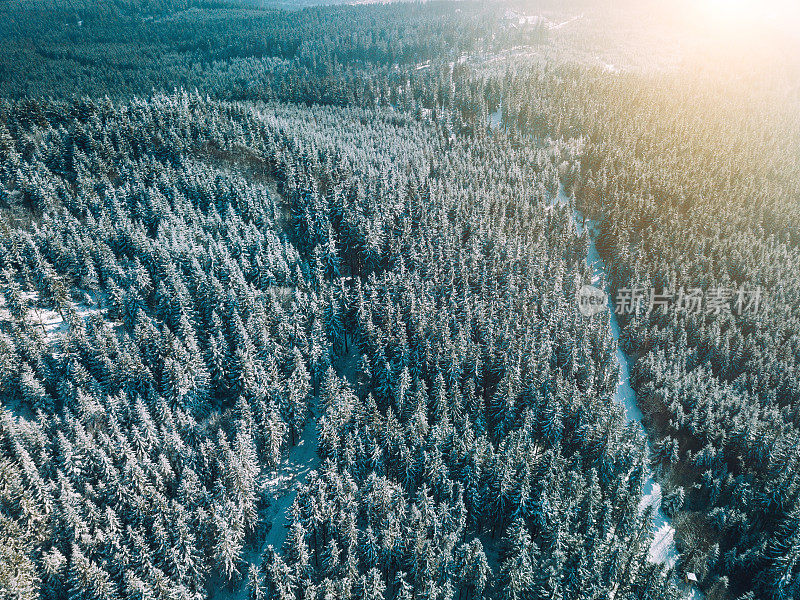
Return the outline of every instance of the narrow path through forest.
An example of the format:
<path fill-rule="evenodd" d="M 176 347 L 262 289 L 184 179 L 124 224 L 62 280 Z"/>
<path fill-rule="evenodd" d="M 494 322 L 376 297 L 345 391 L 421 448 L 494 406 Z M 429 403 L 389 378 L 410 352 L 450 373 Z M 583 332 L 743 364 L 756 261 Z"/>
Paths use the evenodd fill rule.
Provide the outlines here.
<path fill-rule="evenodd" d="M 243 559 L 248 563 L 260 565 L 266 550 L 270 545 L 280 553 L 287 537 L 290 512 L 300 487 L 306 483 L 311 472 L 320 468 L 320 459 L 317 453 L 318 444 L 317 423 L 321 410 L 315 397 L 310 407 L 311 413 L 296 445 L 289 448 L 287 455 L 278 468 L 266 481 L 265 486 L 273 500 L 264 518 L 271 523 L 270 528 L 258 546 L 244 552 Z M 347 354 L 334 361 L 334 371 L 353 385 L 358 355 L 356 346 L 351 343 Z M 226 600 L 237 600 L 246 598 L 245 580 L 234 593 L 219 595 Z"/>
<path fill-rule="evenodd" d="M 664 565 L 669 568 L 674 567 L 679 556 L 675 543 L 675 530 L 670 521 L 661 508 L 661 488 L 649 466 L 649 461 L 645 460 L 645 471 L 643 496 L 639 506 L 641 512 L 649 506 L 653 507 L 653 538 L 648 557 L 651 562 Z M 616 345 L 615 359 L 619 365 L 619 381 L 614 400 L 622 405 L 626 420 L 635 424 L 647 440 L 642 421 L 643 416 L 637 405 L 635 394 L 630 384 L 630 360 L 619 347 L 620 327 L 614 311 L 613 301 L 609 293 L 608 310 L 611 332 Z M 587 221 L 590 241 L 587 262 L 590 269 L 592 285 L 608 292 L 608 280 L 605 263 L 599 254 L 596 245 L 598 224 L 593 221 Z M 572 216 L 577 235 L 581 235 L 584 221 L 583 215 L 574 208 Z M 569 207 L 572 203 L 561 185 L 556 198 L 556 203 Z M 694 586 L 688 586 L 687 600 L 700 600 L 704 595 Z M 646 450 L 650 451 L 649 441 Z"/>
<path fill-rule="evenodd" d="M 276 551 L 280 551 L 289 531 L 287 527 L 289 513 L 300 486 L 304 484 L 310 472 L 319 468 L 319 457 L 317 453 L 317 424 L 316 415 L 312 414 L 305 426 L 297 444 L 288 449 L 288 456 L 281 465 L 274 477 L 268 480 L 267 485 L 274 498 L 269 510 L 269 516 L 271 520 L 271 526 L 265 537 L 262 549 L 271 544 Z"/>

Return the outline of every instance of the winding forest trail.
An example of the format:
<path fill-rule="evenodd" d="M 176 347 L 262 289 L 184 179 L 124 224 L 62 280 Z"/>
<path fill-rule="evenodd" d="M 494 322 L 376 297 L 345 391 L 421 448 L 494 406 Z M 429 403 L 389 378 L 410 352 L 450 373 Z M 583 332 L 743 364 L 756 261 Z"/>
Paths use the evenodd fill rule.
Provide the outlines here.
<path fill-rule="evenodd" d="M 616 345 L 615 359 L 619 366 L 619 383 L 613 399 L 622 406 L 626 420 L 636 425 L 646 440 L 647 436 L 642 422 L 643 416 L 637 405 L 635 393 L 630 384 L 630 360 L 621 349 L 619 343 L 621 329 L 614 311 L 613 301 L 608 291 L 608 278 L 605 264 L 597 249 L 596 243 L 598 224 L 593 221 L 584 221 L 583 215 L 574 208 L 571 217 L 575 226 L 576 234 L 580 236 L 585 225 L 589 228 L 589 248 L 586 261 L 590 269 L 592 285 L 605 291 L 608 295 L 608 312 L 611 332 Z M 661 487 L 654 477 L 646 459 L 643 494 L 639 507 L 640 512 L 651 506 L 653 507 L 653 531 L 654 535 L 647 558 L 653 563 L 665 565 L 668 569 L 674 567 L 679 556 L 675 542 L 675 530 L 670 520 L 664 513 L 661 506 Z M 561 185 L 554 203 L 569 207 L 573 204 Z M 689 585 L 687 589 L 687 600 L 700 600 L 704 596 L 695 586 Z M 646 448 L 650 451 L 649 441 Z"/>
<path fill-rule="evenodd" d="M 296 445 L 289 448 L 287 456 L 275 472 L 267 478 L 264 484 L 268 492 L 273 498 L 266 514 L 260 517 L 271 522 L 270 529 L 258 544 L 244 549 L 240 557 L 243 565 L 242 572 L 244 576 L 237 586 L 227 587 L 223 580 L 219 580 L 208 586 L 209 596 L 212 600 L 246 600 L 250 597 L 247 585 L 247 567 L 252 564 L 261 567 L 268 546 L 272 546 L 276 552 L 280 553 L 289 531 L 288 525 L 291 508 L 301 486 L 306 483 L 311 472 L 318 469 L 320 462 L 317 453 L 317 419 L 312 406 L 312 412 Z"/>
<path fill-rule="evenodd" d="M 309 474 L 318 468 L 320 463 L 317 448 L 318 441 L 316 416 L 312 414 L 305 426 L 297 444 L 288 449 L 288 456 L 283 462 L 275 476 L 269 479 L 267 483 L 268 488 L 273 496 L 273 502 L 270 507 L 269 514 L 271 521 L 271 527 L 265 537 L 262 550 L 271 544 L 276 551 L 280 551 L 288 534 L 289 513 L 300 486 L 306 483 Z"/>
<path fill-rule="evenodd" d="M 306 483 L 311 472 L 319 469 L 321 462 L 317 452 L 318 444 L 317 423 L 322 410 L 316 397 L 310 407 L 311 413 L 297 444 L 289 448 L 287 456 L 275 473 L 266 480 L 265 485 L 272 498 L 272 502 L 265 517 L 272 524 L 262 542 L 254 549 L 245 554 L 244 558 L 247 562 L 260 564 L 265 550 L 270 545 L 279 553 L 289 533 L 288 525 L 293 503 L 301 486 Z M 353 386 L 355 383 L 355 372 L 358 358 L 357 347 L 351 343 L 349 352 L 335 362 L 335 372 Z"/>

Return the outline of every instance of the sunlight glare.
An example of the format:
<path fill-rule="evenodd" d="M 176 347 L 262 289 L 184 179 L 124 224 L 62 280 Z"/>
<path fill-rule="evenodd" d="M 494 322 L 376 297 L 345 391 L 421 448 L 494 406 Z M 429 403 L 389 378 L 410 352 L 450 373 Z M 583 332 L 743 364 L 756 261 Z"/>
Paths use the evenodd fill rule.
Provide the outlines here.
<path fill-rule="evenodd" d="M 721 24 L 736 24 L 757 17 L 759 3 L 753 0 L 705 0 L 705 7 L 709 18 Z"/>
<path fill-rule="evenodd" d="M 741 25 L 754 22 L 795 20 L 798 16 L 798 3 L 790 0 L 701 0 L 701 5 L 709 18 L 721 25 Z"/>

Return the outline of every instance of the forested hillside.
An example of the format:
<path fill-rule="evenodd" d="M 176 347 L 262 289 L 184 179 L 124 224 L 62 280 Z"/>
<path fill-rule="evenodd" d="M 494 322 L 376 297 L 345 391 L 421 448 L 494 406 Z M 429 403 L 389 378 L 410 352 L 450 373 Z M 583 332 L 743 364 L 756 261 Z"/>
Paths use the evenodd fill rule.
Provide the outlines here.
<path fill-rule="evenodd" d="M 797 87 L 757 62 L 688 64 L 673 71 L 587 62 L 586 50 L 611 43 L 599 23 L 623 22 L 586 2 L 529 9 L 467 2 L 314 8 L 291 12 L 240 2 L 76 2 L 68 6 L 8 2 L 0 10 L 0 405 L 0 596 L 30 600 L 154 598 L 671 600 L 687 595 L 679 580 L 692 572 L 709 600 L 800 598 L 800 331 L 797 236 L 800 159 Z M 613 400 L 620 377 L 607 313 L 588 318 L 578 311 L 576 292 L 592 278 L 586 261 L 591 231 L 574 222 L 573 208 L 596 220 L 613 298 L 625 288 L 762 290 L 758 311 L 647 311 L 618 316 L 649 443 Z M 665 489 L 663 507 L 675 523 L 680 560 L 673 571 L 647 559 L 654 532 L 641 492 L 650 466 Z M 653 51 L 653 64 L 675 61 Z"/>
<path fill-rule="evenodd" d="M 646 516 L 637 514 L 641 454 L 609 402 L 616 377 L 609 369 L 607 333 L 576 320 L 573 287 L 586 267 L 560 212 L 545 211 L 559 184 L 553 161 L 569 148 L 512 149 L 486 137 L 467 144 L 448 140 L 437 128 L 392 113 L 227 105 L 180 94 L 127 104 L 46 105 L 38 115 L 10 105 L 2 118 L 10 125 L 2 186 L 11 228 L 2 246 L 5 300 L 3 393 L 11 410 L 3 424 L 4 446 L 37 500 L 15 516 L 25 526 L 38 517 L 37 545 L 28 558 L 43 566 L 42 593 L 115 597 L 178 589 L 190 594 L 204 590 L 209 576 L 236 583 L 246 573 L 255 595 L 263 586 L 273 594 L 403 594 L 405 587 L 481 595 L 491 584 L 497 595 L 583 594 L 586 588 L 638 597 L 642 587 L 666 586 L 642 558 L 649 537 Z M 280 556 L 257 544 L 267 526 L 257 518 L 269 501 L 258 492 L 308 418 L 313 397 L 319 397 L 321 471 L 297 497 L 287 544 Z M 38 310 L 58 311 L 69 324 L 64 336 L 50 335 L 35 323 Z M 496 574 L 487 565 L 483 542 L 502 554 Z M 77 306 L 90 298 L 100 313 L 83 319 Z M 348 355 L 356 369 L 338 373 L 331 366 Z M 243 560 L 244 547 L 260 550 L 252 569 Z"/>
<path fill-rule="evenodd" d="M 500 48 L 545 37 L 545 31 L 522 32 L 503 27 L 502 13 L 477 3 L 461 3 L 457 13 L 449 2 L 436 2 L 424 5 L 409 3 L 381 6 L 313 8 L 291 13 L 274 9 L 214 8 L 158 12 L 113 10 L 105 3 L 79 11 L 9 10 L 0 5 L 0 36 L 6 40 L 0 62 L 0 94 L 9 97 L 96 97 L 127 98 L 133 95 L 149 95 L 155 90 L 170 93 L 176 88 L 198 89 L 224 100 L 274 100 L 367 106 L 397 102 L 398 91 L 415 71 L 406 68 L 432 59 L 445 65 L 467 53 Z"/>

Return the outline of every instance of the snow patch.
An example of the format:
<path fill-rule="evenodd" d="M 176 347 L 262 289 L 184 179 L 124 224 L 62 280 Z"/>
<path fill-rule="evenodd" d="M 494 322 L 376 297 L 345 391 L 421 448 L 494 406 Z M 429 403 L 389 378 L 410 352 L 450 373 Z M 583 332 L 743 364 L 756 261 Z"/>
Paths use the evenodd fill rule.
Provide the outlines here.
<path fill-rule="evenodd" d="M 63 318 L 69 316 L 64 312 L 60 312 L 47 308 L 39 308 L 37 305 L 39 297 L 37 292 L 22 292 L 21 296 L 29 307 L 25 316 L 26 320 L 33 325 L 42 329 L 45 343 L 51 346 L 63 338 L 69 328 L 69 322 Z M 98 299 L 86 292 L 84 302 L 70 302 L 68 311 L 73 311 L 77 316 L 85 321 L 92 315 L 102 315 L 106 310 L 101 308 Z M 11 323 L 12 319 L 10 312 L 6 306 L 4 298 L 0 294 L 0 323 Z"/>
<path fill-rule="evenodd" d="M 654 537 L 648 553 L 648 558 L 651 562 L 664 565 L 668 568 L 674 567 L 678 557 L 674 538 L 675 530 L 670 524 L 665 524 L 655 530 Z"/>
<path fill-rule="evenodd" d="M 620 72 L 620 69 L 615 64 L 607 62 L 602 59 L 598 56 L 598 60 L 602 66 L 604 71 L 609 73 L 616 74 Z"/>
<path fill-rule="evenodd" d="M 508 8 L 504 14 L 504 18 L 511 28 L 520 26 L 533 28 L 543 26 L 550 30 L 557 30 L 562 28 L 575 21 L 583 18 L 583 14 L 577 15 L 562 22 L 555 22 L 542 15 L 527 15 Z"/>

